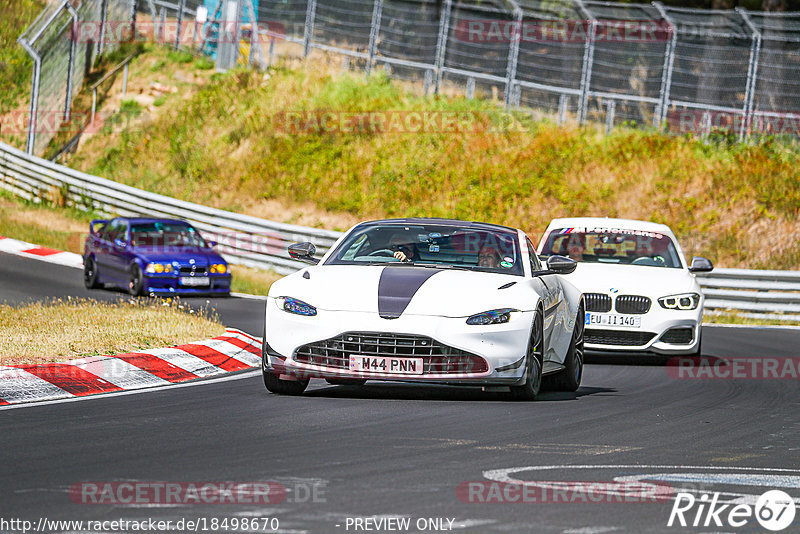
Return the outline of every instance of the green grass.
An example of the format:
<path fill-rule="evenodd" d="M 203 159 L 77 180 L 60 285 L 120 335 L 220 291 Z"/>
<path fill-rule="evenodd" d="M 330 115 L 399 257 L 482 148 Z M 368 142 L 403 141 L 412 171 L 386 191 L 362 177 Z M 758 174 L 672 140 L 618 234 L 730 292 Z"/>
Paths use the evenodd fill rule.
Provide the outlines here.
<path fill-rule="evenodd" d="M 523 228 L 536 239 L 551 218 L 561 216 L 604 216 L 637 218 L 668 223 L 679 236 L 687 254 L 706 255 L 722 266 L 800 268 L 800 241 L 788 238 L 800 214 L 800 157 L 794 149 L 768 139 L 753 146 L 720 141 L 709 145 L 688 136 L 670 136 L 652 131 L 620 129 L 605 137 L 594 128 L 563 127 L 546 120 L 535 121 L 523 114 L 505 115 L 494 102 L 457 98 L 417 96 L 379 74 L 371 76 L 330 74 L 313 64 L 296 70 L 278 66 L 267 79 L 260 73 L 239 69 L 212 76 L 211 81 L 180 99 L 170 99 L 151 123 L 121 132 L 90 159 L 77 157 L 78 166 L 83 170 L 163 194 L 229 209 L 238 208 L 260 198 L 312 203 L 325 210 L 350 213 L 364 219 L 389 216 L 439 216 L 501 223 Z M 286 111 L 310 112 L 345 111 L 353 113 L 426 111 L 470 115 L 471 127 L 455 132 L 414 133 L 328 132 L 286 133 Z"/>
<path fill-rule="evenodd" d="M 711 313 L 707 311 L 704 315 L 703 320 L 703 324 L 729 324 L 753 326 L 766 325 L 790 325 L 795 326 L 800 325 L 800 321 L 780 321 L 773 319 L 768 319 L 745 317 L 738 313 L 731 311 L 727 312 Z"/>

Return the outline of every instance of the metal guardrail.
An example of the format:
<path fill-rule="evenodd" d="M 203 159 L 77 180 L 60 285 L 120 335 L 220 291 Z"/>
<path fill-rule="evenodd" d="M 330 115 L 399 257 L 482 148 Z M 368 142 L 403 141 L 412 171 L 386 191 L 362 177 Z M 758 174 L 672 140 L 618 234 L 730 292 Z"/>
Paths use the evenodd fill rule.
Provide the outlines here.
<path fill-rule="evenodd" d="M 176 217 L 188 219 L 209 238 L 218 242 L 218 249 L 232 263 L 270 269 L 286 275 L 304 265 L 287 257 L 286 248 L 290 242 L 311 241 L 316 245 L 319 254 L 324 254 L 342 234 L 337 232 L 275 222 L 196 204 L 145 191 L 65 167 L 25 153 L 0 142 L 0 186 L 28 200 L 47 198 L 56 190 L 70 205 L 93 210 L 107 215 Z M 800 320 L 800 271 L 780 271 L 719 268 L 697 277 L 706 297 L 705 306 L 711 313 L 729 310 L 748 316 L 782 320 Z"/>
<path fill-rule="evenodd" d="M 105 215 L 164 217 L 184 218 L 197 227 L 207 238 L 218 242 L 218 249 L 231 263 L 272 270 L 287 275 L 304 265 L 287 257 L 286 247 L 290 242 L 309 241 L 316 245 L 319 254 L 323 254 L 342 236 L 340 232 L 331 231 L 275 222 L 196 204 L 145 191 L 75 170 L 26 153 L 0 142 L 0 187 L 29 200 L 49 198 L 54 192 L 62 196 L 68 204 L 81 209 L 89 209 Z"/>

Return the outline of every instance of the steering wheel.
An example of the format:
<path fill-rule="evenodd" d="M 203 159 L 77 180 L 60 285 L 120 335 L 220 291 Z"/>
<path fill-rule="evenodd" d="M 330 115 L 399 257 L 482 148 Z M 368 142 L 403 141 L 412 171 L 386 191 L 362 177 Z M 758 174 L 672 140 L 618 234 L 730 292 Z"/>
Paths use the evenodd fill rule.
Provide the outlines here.
<path fill-rule="evenodd" d="M 394 257 L 394 252 L 393 250 L 384 248 L 385 249 L 379 249 L 371 252 L 366 256 L 379 256 L 377 255 L 388 257 Z"/>

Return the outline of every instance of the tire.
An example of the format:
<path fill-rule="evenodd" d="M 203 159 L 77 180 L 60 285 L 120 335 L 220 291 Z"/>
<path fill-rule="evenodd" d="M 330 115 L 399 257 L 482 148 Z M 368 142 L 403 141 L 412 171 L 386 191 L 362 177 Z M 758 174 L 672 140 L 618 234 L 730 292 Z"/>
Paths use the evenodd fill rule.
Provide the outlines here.
<path fill-rule="evenodd" d="M 141 296 L 144 282 L 141 269 L 138 265 L 134 264 L 130 270 L 130 277 L 128 287 L 128 291 L 131 296 Z"/>
<path fill-rule="evenodd" d="M 574 392 L 579 388 L 581 382 L 584 362 L 584 313 L 583 309 L 579 309 L 575 325 L 565 361 L 565 369 L 552 376 L 546 378 L 546 385 L 548 390 Z"/>
<path fill-rule="evenodd" d="M 365 379 L 348 379 L 344 378 L 342 379 L 326 379 L 326 382 L 331 385 L 359 386 L 363 386 L 367 380 Z"/>
<path fill-rule="evenodd" d="M 293 381 L 280 379 L 276 374 L 266 368 L 266 335 L 262 342 L 262 370 L 263 378 L 266 389 L 272 393 L 276 394 L 294 396 L 302 395 L 309 383 L 309 379 L 301 380 L 297 380 Z"/>
<path fill-rule="evenodd" d="M 87 289 L 96 289 L 100 287 L 100 284 L 97 282 L 98 278 L 97 265 L 93 258 L 87 257 L 84 261 L 84 284 Z"/>
<path fill-rule="evenodd" d="M 531 401 L 535 400 L 540 391 L 542 382 L 543 344 L 543 313 L 538 309 L 532 326 L 526 356 L 526 361 L 525 384 L 518 386 L 511 386 L 512 399 L 519 401 Z"/>

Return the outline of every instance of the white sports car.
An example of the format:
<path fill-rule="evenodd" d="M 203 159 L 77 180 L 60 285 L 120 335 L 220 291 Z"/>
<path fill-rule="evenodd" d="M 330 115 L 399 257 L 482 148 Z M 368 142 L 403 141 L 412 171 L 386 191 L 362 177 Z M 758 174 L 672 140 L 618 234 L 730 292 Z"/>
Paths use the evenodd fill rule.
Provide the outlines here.
<path fill-rule="evenodd" d="M 693 273 L 712 271 L 713 265 L 707 258 L 695 257 L 688 266 L 674 233 L 666 225 L 633 220 L 602 218 L 567 218 L 552 220 L 542 238 L 537 252 L 542 256 L 564 255 L 578 262 L 578 267 L 570 279 L 585 295 L 585 341 L 587 349 L 647 352 L 662 354 L 701 354 L 701 329 L 704 296 Z"/>
<path fill-rule="evenodd" d="M 300 395 L 311 378 L 322 378 L 333 384 L 361 384 L 369 380 L 508 387 L 516 399 L 533 400 L 543 383 L 554 389 L 575 391 L 580 383 L 583 366 L 583 301 L 580 292 L 561 276 L 575 270 L 574 261 L 554 255 L 543 268 L 529 239 L 522 231 L 497 225 L 444 219 L 397 219 L 361 223 L 352 228 L 318 261 L 312 243 L 290 245 L 290 256 L 314 264 L 274 283 L 267 298 L 263 350 L 263 371 L 266 388 L 273 393 Z"/>

